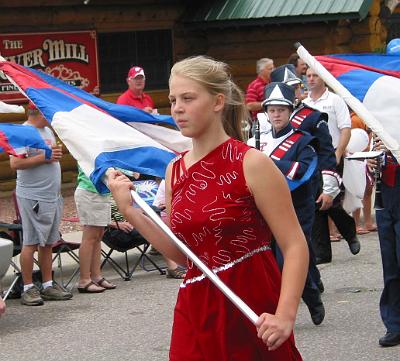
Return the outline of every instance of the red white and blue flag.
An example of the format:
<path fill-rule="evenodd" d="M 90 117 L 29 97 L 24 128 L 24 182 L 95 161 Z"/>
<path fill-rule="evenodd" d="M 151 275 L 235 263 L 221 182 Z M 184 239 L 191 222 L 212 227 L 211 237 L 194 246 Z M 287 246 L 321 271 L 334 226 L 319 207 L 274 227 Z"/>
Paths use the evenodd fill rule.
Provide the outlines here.
<path fill-rule="evenodd" d="M 15 124 L 0 123 L 0 152 L 5 152 L 9 154 L 23 159 L 27 153 L 27 148 L 35 148 L 44 150 L 46 159 L 50 159 L 52 151 L 50 147 L 45 142 L 35 127 Z"/>
<path fill-rule="evenodd" d="M 400 56 L 395 55 L 375 54 L 336 54 L 338 55 L 321 56 L 317 56 L 316 59 L 355 97 L 363 103 L 389 134 L 400 143 L 400 128 L 399 124 L 400 104 Z"/>
<path fill-rule="evenodd" d="M 108 192 L 107 188 L 102 181 L 104 175 L 108 168 L 114 167 L 160 177 L 164 177 L 167 164 L 175 157 L 175 153 L 191 147 L 191 142 L 177 131 L 156 125 L 161 124 L 176 126 L 171 116 L 159 115 L 153 115 L 132 107 L 110 103 L 96 97 L 80 89 L 71 86 L 45 73 L 5 61 L 0 61 L 0 68 L 40 110 L 86 174 L 101 193 Z M 133 128 L 136 124 L 141 128 L 140 132 Z"/>

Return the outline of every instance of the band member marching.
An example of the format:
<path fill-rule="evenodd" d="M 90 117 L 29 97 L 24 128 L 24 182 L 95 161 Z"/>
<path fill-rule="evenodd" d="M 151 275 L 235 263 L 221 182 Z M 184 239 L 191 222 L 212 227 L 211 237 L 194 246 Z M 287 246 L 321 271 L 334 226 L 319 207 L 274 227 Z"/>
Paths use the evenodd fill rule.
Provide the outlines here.
<path fill-rule="evenodd" d="M 314 211 L 315 194 L 312 177 L 316 170 L 318 161 L 315 149 L 319 149 L 316 138 L 305 132 L 294 128 L 289 121 L 292 113 L 295 101 L 295 93 L 293 88 L 287 84 L 274 82 L 265 87 L 265 99 L 262 105 L 267 114 L 272 127 L 270 133 L 263 132 L 260 144 L 261 151 L 272 159 L 287 179 L 290 187 L 293 204 L 299 221 L 309 245 L 310 252 L 312 252 L 310 242 L 312 222 Z M 312 271 L 316 264 L 310 260 L 308 275 L 302 297 L 309 309 L 313 323 L 317 325 L 324 321 L 325 311 L 320 295 L 320 291 L 312 277 Z M 276 251 L 278 262 L 282 267 L 283 260 L 279 250 Z"/>
<path fill-rule="evenodd" d="M 296 76 L 295 67 L 291 64 L 285 64 L 275 69 L 271 75 L 272 81 L 279 82 L 283 82 L 293 87 L 296 98 L 295 108 L 291 116 L 291 123 L 293 127 L 307 132 L 315 137 L 318 141 L 319 147 L 316 149 L 318 158 L 318 171 L 313 174 L 312 182 L 315 190 L 316 206 L 315 220 L 311 219 L 311 227 L 308 231 L 313 232 L 311 239 L 314 252 L 310 253 L 311 262 L 316 264 L 330 261 L 332 257 L 332 253 L 329 235 L 328 220 L 327 210 L 331 208 L 333 204 L 340 203 L 338 196 L 340 192 L 340 186 L 341 180 L 339 175 L 336 170 L 337 169 L 335 152 L 328 126 L 328 115 L 309 106 L 300 100 L 302 95 L 301 90 L 302 81 Z M 323 287 L 318 269 L 313 266 L 312 271 L 313 280 L 314 279 L 321 291 L 323 291 Z"/>

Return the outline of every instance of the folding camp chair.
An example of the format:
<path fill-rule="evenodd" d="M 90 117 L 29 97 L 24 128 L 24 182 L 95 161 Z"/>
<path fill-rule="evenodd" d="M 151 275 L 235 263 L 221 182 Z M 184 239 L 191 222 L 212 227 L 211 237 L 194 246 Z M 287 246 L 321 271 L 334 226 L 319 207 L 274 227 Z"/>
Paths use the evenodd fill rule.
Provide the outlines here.
<path fill-rule="evenodd" d="M 80 242 L 67 241 L 63 239 L 60 232 L 60 239 L 52 244 L 52 250 L 53 256 L 52 261 L 53 265 L 57 261 L 57 265 L 60 272 L 60 280 L 59 284 L 65 288 L 72 289 L 73 285 L 72 282 L 79 272 L 79 257 L 75 251 L 79 249 L 80 245 Z M 16 235 L 18 238 L 18 243 L 21 250 L 22 243 L 22 223 L 15 192 L 13 192 L 12 197 L 15 210 L 16 218 L 14 222 L 15 226 L 21 227 Z M 77 265 L 70 276 L 67 278 L 65 277 L 63 264 L 62 259 L 62 254 L 66 254 L 73 260 L 77 263 Z"/>
<path fill-rule="evenodd" d="M 165 266 L 160 266 L 148 255 L 146 253 L 150 245 L 148 241 L 135 229 L 128 233 L 126 233 L 118 228 L 118 222 L 115 218 L 114 220 L 117 225 L 117 228 L 107 227 L 103 236 L 102 241 L 109 247 L 108 251 L 101 250 L 104 259 L 101 265 L 102 269 L 107 262 L 124 280 L 131 280 L 133 274 L 137 267 L 140 265 L 142 269 L 148 272 L 156 270 L 161 274 L 165 274 Z M 152 204 L 159 185 L 153 180 L 146 179 L 148 180 L 134 181 L 136 190 L 140 195 L 148 204 Z M 116 260 L 111 257 L 114 251 L 124 253 L 124 260 L 125 264 L 123 268 Z M 132 249 L 139 251 L 139 256 L 132 265 L 129 264 L 128 251 Z M 157 213 L 161 212 L 157 207 L 153 207 Z M 148 267 L 150 263 L 152 266 Z"/>
<path fill-rule="evenodd" d="M 132 230 L 129 234 L 117 228 L 107 227 L 102 240 L 109 248 L 108 252 L 102 249 L 102 254 L 104 258 L 102 263 L 101 268 L 107 263 L 119 274 L 121 278 L 127 281 L 131 280 L 136 268 L 140 265 L 147 271 L 158 270 L 161 275 L 165 274 L 164 267 L 160 266 L 148 255 L 146 253 L 150 245 L 146 239 L 141 234 L 135 230 Z M 116 260 L 111 257 L 114 251 L 124 253 L 124 260 L 125 264 L 123 268 Z M 130 264 L 128 255 L 128 251 L 133 249 L 137 250 L 140 254 L 133 264 Z M 150 262 L 154 267 L 150 269 L 145 266 L 145 261 Z"/>

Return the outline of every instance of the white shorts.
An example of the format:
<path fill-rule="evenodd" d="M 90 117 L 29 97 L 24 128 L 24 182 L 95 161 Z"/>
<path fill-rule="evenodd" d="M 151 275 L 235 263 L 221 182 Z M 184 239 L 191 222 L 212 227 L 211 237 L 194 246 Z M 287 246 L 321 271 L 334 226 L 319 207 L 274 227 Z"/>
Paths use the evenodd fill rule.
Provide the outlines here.
<path fill-rule="evenodd" d="M 111 223 L 111 203 L 109 195 L 101 195 L 97 193 L 91 192 L 83 189 L 77 188 L 74 195 L 75 202 L 79 219 L 81 225 L 98 226 L 105 227 Z"/>

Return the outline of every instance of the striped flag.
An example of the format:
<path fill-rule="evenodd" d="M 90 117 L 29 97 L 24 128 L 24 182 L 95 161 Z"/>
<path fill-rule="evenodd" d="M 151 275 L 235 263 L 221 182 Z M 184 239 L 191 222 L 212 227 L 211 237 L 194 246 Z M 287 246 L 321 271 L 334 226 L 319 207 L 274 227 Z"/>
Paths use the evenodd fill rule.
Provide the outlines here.
<path fill-rule="evenodd" d="M 0 152 L 5 152 L 16 157 L 23 158 L 27 155 L 27 148 L 44 149 L 46 159 L 51 159 L 51 149 L 45 142 L 36 128 L 28 125 L 20 125 L 4 123 L 0 123 Z"/>
<path fill-rule="evenodd" d="M 191 144 L 188 139 L 183 137 L 175 130 L 170 129 L 178 139 L 176 149 L 161 144 L 164 139 L 166 144 L 173 144 L 170 139 L 165 139 L 163 132 L 170 134 L 169 130 L 154 124 L 176 125 L 170 116 L 161 116 L 153 115 L 132 107 L 112 104 L 71 86 L 47 74 L 6 61 L 0 61 L 0 68 L 40 110 L 84 171 L 89 177 L 100 193 L 109 192 L 102 180 L 108 168 L 113 167 L 164 178 L 166 166 L 175 156 L 174 152 L 189 148 Z M 158 137 L 146 135 L 125 123 L 143 123 L 153 131 L 157 128 Z"/>
<path fill-rule="evenodd" d="M 400 103 L 400 56 L 395 55 L 377 54 L 337 54 L 326 56 L 317 56 L 316 59 L 355 97 L 368 109 L 390 135 L 400 143 L 400 129 L 399 125 Z"/>

